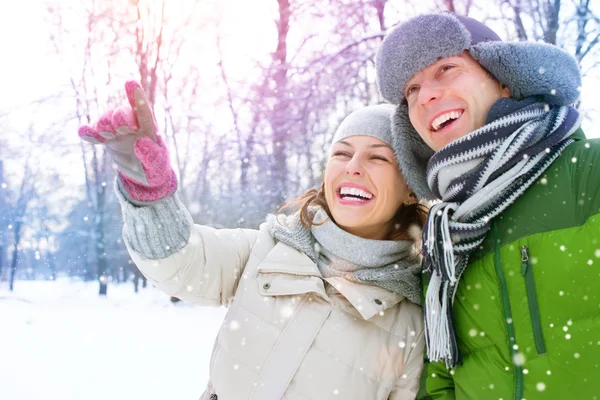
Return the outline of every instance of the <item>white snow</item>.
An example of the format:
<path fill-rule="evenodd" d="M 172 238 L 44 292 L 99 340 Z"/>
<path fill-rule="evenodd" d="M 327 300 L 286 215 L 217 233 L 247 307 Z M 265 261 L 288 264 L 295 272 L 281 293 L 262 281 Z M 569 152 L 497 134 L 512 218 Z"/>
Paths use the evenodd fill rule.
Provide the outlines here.
<path fill-rule="evenodd" d="M 131 283 L 119 285 L 109 284 L 107 298 L 98 297 L 98 284 L 64 280 L 55 282 L 16 281 L 14 293 L 8 292 L 7 282 L 0 283 L 0 399 L 7 400 L 129 400 L 133 399 L 156 400 L 160 399 L 197 400 L 205 389 L 213 343 L 226 312 L 225 308 L 193 307 L 180 303 L 172 304 L 167 296 L 150 286 L 135 294 Z"/>

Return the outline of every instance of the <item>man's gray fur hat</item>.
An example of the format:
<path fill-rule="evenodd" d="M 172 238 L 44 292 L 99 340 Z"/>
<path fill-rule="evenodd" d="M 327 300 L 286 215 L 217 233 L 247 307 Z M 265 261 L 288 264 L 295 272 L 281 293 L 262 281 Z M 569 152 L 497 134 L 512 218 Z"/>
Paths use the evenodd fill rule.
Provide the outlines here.
<path fill-rule="evenodd" d="M 502 42 L 498 35 L 485 25 L 473 19 L 448 13 L 420 15 L 397 26 L 383 41 L 376 56 L 376 68 L 378 89 L 383 98 L 397 107 L 392 120 L 393 146 L 407 182 L 419 198 L 436 199 L 427 184 L 426 175 L 427 162 L 434 152 L 421 138 L 410 123 L 404 89 L 408 80 L 416 73 L 440 59 L 458 55 L 465 50 L 499 81 L 510 89 L 511 97 L 519 100 L 531 96 L 538 96 L 549 104 L 561 106 L 575 103 L 580 95 L 581 77 L 577 61 L 564 50 L 550 44 L 533 42 Z"/>

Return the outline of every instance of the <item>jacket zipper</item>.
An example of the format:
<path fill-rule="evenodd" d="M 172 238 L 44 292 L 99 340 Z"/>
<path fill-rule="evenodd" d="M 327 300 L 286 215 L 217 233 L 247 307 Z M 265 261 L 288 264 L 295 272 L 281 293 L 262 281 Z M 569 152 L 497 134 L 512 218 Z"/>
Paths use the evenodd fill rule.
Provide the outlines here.
<path fill-rule="evenodd" d="M 531 321 L 533 329 L 534 339 L 538 355 L 545 354 L 546 352 L 545 344 L 542 331 L 541 320 L 537 298 L 532 263 L 531 265 L 529 250 L 526 246 L 521 246 L 521 253 L 522 267 L 521 271 L 522 275 L 525 279 Z"/>
<path fill-rule="evenodd" d="M 516 343 L 516 339 L 509 300 L 508 290 L 506 281 L 502 267 L 500 255 L 500 243 L 498 231 L 495 221 L 492 222 L 492 227 L 494 238 L 494 264 L 497 276 L 499 280 L 501 292 L 502 303 L 506 326 L 509 337 L 509 349 L 512 359 L 514 360 L 517 353 Z M 524 392 L 524 383 L 523 366 L 515 364 L 513 360 L 513 365 L 515 372 L 515 400 L 522 400 Z"/>

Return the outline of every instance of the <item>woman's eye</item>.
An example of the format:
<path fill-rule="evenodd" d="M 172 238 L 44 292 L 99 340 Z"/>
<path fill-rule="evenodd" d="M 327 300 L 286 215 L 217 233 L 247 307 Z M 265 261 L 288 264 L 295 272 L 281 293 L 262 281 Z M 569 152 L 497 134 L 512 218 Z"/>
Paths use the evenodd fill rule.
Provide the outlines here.
<path fill-rule="evenodd" d="M 335 151 L 333 154 L 334 157 L 340 156 L 343 157 L 351 157 L 351 156 L 348 152 L 340 151 Z"/>
<path fill-rule="evenodd" d="M 370 158 L 375 159 L 387 162 L 389 161 L 388 158 L 387 158 L 383 156 L 375 155 Z"/>

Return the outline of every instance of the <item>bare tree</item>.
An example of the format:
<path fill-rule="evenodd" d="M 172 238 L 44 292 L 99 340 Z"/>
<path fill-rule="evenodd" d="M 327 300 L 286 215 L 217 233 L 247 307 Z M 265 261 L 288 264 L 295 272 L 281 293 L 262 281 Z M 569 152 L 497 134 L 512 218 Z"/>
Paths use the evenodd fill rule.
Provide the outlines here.
<path fill-rule="evenodd" d="M 22 233 L 22 228 L 26 221 L 25 219 L 28 206 L 35 195 L 34 180 L 30 164 L 30 160 L 27 160 L 24 167 L 23 176 L 20 186 L 17 199 L 11 213 L 11 221 L 13 240 L 12 258 L 10 267 L 9 290 L 13 292 L 15 276 L 19 262 L 19 258 Z"/>

